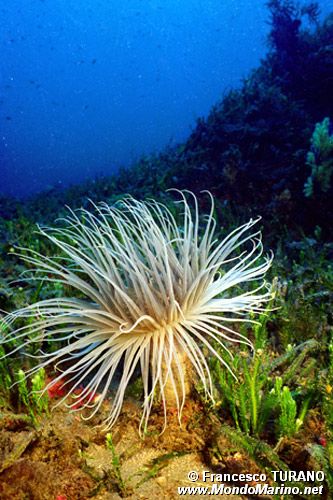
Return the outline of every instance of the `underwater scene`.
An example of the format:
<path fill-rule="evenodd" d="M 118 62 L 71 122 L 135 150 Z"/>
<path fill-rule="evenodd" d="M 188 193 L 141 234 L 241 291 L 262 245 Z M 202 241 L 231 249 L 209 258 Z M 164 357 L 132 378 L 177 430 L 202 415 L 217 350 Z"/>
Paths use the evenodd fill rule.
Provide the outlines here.
<path fill-rule="evenodd" d="M 222 499 L 332 499 L 333 491 L 333 7 L 330 1 L 258 0 L 148 0 L 57 0 L 1 1 L 0 160 L 0 500 L 166 499 L 215 497 Z"/>

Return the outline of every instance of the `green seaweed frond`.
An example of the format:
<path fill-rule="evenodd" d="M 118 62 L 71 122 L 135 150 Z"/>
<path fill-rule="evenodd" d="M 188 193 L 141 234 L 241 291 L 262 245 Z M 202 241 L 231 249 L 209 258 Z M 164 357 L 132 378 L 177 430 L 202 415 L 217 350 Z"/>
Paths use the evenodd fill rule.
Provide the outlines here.
<path fill-rule="evenodd" d="M 331 136 L 329 132 L 330 124 L 330 120 L 327 116 L 322 122 L 316 124 L 311 140 L 311 150 L 308 152 L 306 162 L 307 166 L 311 168 L 311 174 L 308 178 L 304 186 L 304 195 L 309 198 L 314 196 L 317 190 L 326 194 L 329 190 L 331 185 L 331 177 L 333 170 L 333 133 Z"/>

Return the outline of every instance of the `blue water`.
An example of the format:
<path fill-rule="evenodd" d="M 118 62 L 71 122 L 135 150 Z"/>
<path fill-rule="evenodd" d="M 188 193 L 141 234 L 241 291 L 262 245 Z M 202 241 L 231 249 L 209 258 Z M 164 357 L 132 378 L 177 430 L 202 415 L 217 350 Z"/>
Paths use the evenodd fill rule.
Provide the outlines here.
<path fill-rule="evenodd" d="M 1 52 L 0 117 L 0 194 L 23 197 L 53 186 L 63 186 L 89 178 L 112 173 L 122 165 L 128 165 L 144 154 L 154 152 L 183 140 L 188 136 L 198 117 L 207 115 L 212 105 L 221 99 L 225 92 L 240 85 L 241 81 L 266 53 L 268 11 L 263 0 L 123 0 L 0 0 Z M 324 14 L 329 11 L 329 0 L 322 0 L 319 4 Z"/>

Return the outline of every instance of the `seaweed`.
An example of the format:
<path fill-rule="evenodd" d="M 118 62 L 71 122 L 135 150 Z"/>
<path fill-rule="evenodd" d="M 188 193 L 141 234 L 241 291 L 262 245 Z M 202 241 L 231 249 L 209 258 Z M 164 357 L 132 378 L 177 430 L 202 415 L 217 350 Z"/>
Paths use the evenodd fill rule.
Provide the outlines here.
<path fill-rule="evenodd" d="M 203 451 L 211 444 L 213 458 L 224 465 L 229 451 L 218 441 L 225 438 L 243 465 L 244 456 L 252 458 L 251 466 L 264 470 L 325 470 L 327 495 L 333 492 L 333 356 L 332 317 L 333 265 L 332 226 L 333 212 L 331 130 L 333 115 L 332 87 L 333 75 L 333 13 L 321 20 L 317 3 L 312 2 L 302 5 L 291 0 L 269 0 L 270 33 L 267 42 L 267 53 L 258 67 L 248 74 L 239 87 L 224 93 L 205 118 L 199 118 L 187 141 L 153 155 L 146 155 L 133 165 L 121 169 L 111 176 L 106 175 L 69 188 L 49 190 L 23 202 L 8 198 L 0 198 L 0 309 L 13 310 L 33 301 L 66 295 L 67 290 L 52 281 L 52 276 L 41 279 L 35 287 L 27 279 L 16 253 L 16 247 L 27 247 L 49 257 L 53 256 L 52 247 L 35 235 L 36 223 L 47 224 L 65 213 L 64 205 L 87 208 L 90 203 L 103 200 L 112 205 L 126 192 L 140 199 L 156 196 L 172 210 L 172 193 L 165 191 L 172 187 L 192 189 L 195 193 L 207 188 L 215 195 L 217 226 L 225 230 L 240 225 L 250 215 L 262 214 L 265 237 L 275 249 L 275 261 L 270 278 L 276 277 L 276 307 L 261 315 L 259 324 L 240 330 L 254 343 L 255 351 L 244 348 L 237 351 L 230 365 L 238 375 L 238 381 L 213 358 L 208 361 L 213 374 L 216 404 L 203 403 L 207 418 Z M 35 433 L 42 432 L 44 415 L 48 415 L 47 402 L 38 398 L 46 373 L 36 380 L 35 389 L 28 385 L 18 371 L 25 365 L 18 342 L 16 357 L 6 358 L 7 347 L 0 347 L 0 407 L 8 413 L 15 428 L 25 419 L 30 426 L 38 424 Z M 109 443 L 111 468 L 102 480 L 96 479 L 97 485 L 91 495 L 104 488 L 126 495 L 129 487 L 120 470 L 124 457 L 114 450 L 112 439 Z M 141 473 L 142 484 L 152 480 L 169 460 L 183 454 L 168 448 Z M 7 459 L 8 469 L 29 451 L 29 443 L 36 443 L 35 434 L 30 434 Z M 201 410 L 197 425 L 193 424 L 194 418 L 184 425 L 184 432 L 196 432 L 203 424 Z M 142 396 L 142 388 L 137 383 L 128 394 L 138 402 Z M 56 346 L 46 341 L 39 348 L 50 353 Z M 145 439 L 151 439 L 158 433 L 157 426 Z M 205 208 L 205 201 L 201 198 L 198 203 Z M 2 415 L 1 423 L 8 418 Z"/>

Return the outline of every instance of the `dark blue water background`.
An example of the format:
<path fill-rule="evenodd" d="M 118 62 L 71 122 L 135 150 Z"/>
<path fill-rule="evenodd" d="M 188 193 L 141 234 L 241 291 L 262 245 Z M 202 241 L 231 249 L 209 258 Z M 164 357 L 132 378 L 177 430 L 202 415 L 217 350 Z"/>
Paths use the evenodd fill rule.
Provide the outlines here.
<path fill-rule="evenodd" d="M 198 117 L 207 115 L 211 106 L 221 98 L 224 92 L 236 87 L 266 52 L 266 44 L 268 12 L 263 0 L 0 0 L 1 55 L 0 108 L 0 193 L 22 197 L 53 186 L 62 186 L 96 176 L 107 175 L 147 153 L 155 152 L 169 144 L 174 144 L 186 138 Z M 320 5 L 323 13 L 329 13 L 330 0 L 321 0 Z"/>

